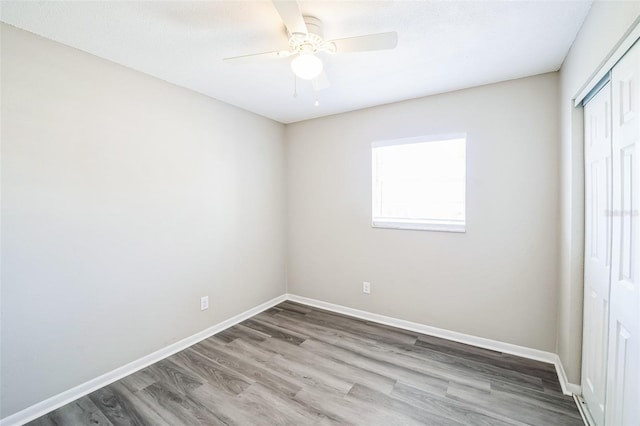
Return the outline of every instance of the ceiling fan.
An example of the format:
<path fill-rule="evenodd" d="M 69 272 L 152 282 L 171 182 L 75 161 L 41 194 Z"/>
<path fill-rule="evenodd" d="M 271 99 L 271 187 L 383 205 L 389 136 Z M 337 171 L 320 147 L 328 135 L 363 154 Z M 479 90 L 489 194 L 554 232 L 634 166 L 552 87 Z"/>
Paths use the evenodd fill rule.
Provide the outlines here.
<path fill-rule="evenodd" d="M 272 59 L 293 57 L 291 64 L 292 72 L 299 78 L 305 80 L 311 80 L 313 87 L 316 91 L 329 87 L 329 81 L 323 70 L 323 61 L 315 54 L 323 52 L 331 54 L 393 49 L 397 46 L 398 36 L 396 32 L 386 32 L 325 41 L 323 37 L 321 21 L 314 17 L 302 15 L 296 0 L 273 0 L 274 5 L 287 29 L 289 49 L 225 58 L 224 61 L 241 61 L 263 59 Z"/>

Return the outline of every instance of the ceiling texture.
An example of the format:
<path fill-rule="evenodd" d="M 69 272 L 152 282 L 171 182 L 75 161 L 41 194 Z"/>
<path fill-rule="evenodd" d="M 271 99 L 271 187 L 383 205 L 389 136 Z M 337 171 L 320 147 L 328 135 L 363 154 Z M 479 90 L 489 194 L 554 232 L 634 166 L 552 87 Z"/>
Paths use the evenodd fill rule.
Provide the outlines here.
<path fill-rule="evenodd" d="M 287 34 L 283 23 L 271 0 L 257 1 L 1 1 L 0 20 L 6 23 L 283 123 L 289 123 L 384 104 L 554 71 L 559 69 L 591 6 L 591 0 L 565 1 L 335 1 L 298 1 L 301 13 L 322 20 L 325 40 L 392 31 L 398 32 L 398 46 L 393 50 L 339 54 L 319 53 L 331 86 L 315 93 L 309 81 L 298 80 L 296 98 L 294 94 L 294 77 L 290 67 L 291 58 L 226 63 L 222 58 L 287 49 Z"/>

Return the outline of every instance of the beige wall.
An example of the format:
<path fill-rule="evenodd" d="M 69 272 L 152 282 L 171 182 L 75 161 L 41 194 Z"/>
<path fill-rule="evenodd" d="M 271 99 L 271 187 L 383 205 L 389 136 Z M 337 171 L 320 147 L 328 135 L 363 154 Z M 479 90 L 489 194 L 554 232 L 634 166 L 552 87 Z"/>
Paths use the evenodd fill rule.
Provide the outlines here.
<path fill-rule="evenodd" d="M 557 350 L 565 368 L 569 381 L 573 383 L 580 383 L 582 331 L 584 233 L 584 185 L 582 108 L 573 108 L 573 100 L 581 88 L 600 67 L 623 36 L 640 16 L 640 1 L 595 1 L 561 69 L 560 76 L 560 105 L 561 209 L 560 228 L 559 313 Z"/>
<path fill-rule="evenodd" d="M 284 162 L 283 125 L 20 30 L 2 24 L 2 314 L 1 417 L 6 416 L 195 333 L 285 292 L 284 225 Z M 209 294 L 211 308 L 201 313 L 198 299 Z"/>
<path fill-rule="evenodd" d="M 539 76 L 496 84 L 287 125 L 289 288 L 290 293 L 451 330 L 543 350 L 555 352 L 557 292 L 558 133 L 557 72 Z M 456 133 L 468 132 L 467 233 L 454 233 L 371 228 L 371 141 L 423 135 Z M 362 281 L 371 281 L 372 295 L 362 295 Z"/>

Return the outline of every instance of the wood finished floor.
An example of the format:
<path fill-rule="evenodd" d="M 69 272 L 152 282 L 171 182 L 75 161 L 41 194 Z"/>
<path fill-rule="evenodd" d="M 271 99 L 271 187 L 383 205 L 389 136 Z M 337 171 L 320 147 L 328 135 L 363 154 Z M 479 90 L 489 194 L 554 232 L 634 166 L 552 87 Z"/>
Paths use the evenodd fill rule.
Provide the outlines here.
<path fill-rule="evenodd" d="M 530 360 L 381 325 L 285 301 L 277 306 L 140 371 L 64 406 L 30 423 L 34 425 L 305 425 L 351 424 L 360 425 L 583 425 L 582 421 L 572 398 L 563 395 L 553 365 Z"/>

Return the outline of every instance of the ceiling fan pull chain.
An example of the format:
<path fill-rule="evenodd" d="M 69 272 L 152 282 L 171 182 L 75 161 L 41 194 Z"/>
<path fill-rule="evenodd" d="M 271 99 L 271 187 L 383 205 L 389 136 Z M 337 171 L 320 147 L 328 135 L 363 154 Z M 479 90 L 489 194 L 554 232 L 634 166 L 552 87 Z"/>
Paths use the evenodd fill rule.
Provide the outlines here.
<path fill-rule="evenodd" d="M 294 88 L 293 97 L 296 98 L 297 98 L 298 93 L 297 92 L 297 76 L 294 74 L 293 73 L 294 79 Z"/>

